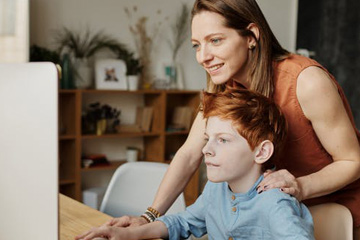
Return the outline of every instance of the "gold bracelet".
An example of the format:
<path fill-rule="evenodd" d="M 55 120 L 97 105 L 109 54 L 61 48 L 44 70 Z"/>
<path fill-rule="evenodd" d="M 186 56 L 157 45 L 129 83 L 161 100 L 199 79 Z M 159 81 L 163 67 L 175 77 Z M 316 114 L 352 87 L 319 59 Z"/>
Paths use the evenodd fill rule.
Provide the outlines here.
<path fill-rule="evenodd" d="M 155 209 L 151 207 L 148 207 L 147 210 L 155 215 L 156 217 L 157 218 L 161 216 L 160 212 Z"/>

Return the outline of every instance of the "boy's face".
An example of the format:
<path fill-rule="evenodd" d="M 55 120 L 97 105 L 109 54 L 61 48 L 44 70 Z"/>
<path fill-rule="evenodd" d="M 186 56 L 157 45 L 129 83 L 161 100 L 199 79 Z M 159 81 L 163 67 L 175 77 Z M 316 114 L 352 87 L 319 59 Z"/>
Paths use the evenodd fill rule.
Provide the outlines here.
<path fill-rule="evenodd" d="M 207 176 L 210 181 L 215 182 L 221 182 L 226 181 L 234 192 L 244 192 L 248 190 L 258 178 L 261 167 L 255 161 L 255 151 L 251 150 L 246 139 L 241 136 L 233 126 L 231 120 L 223 120 L 216 116 L 208 118 L 205 134 L 205 139 L 208 141 L 203 149 L 203 153 L 205 157 L 205 163 L 207 166 Z M 241 185 L 245 189 L 238 189 Z"/>

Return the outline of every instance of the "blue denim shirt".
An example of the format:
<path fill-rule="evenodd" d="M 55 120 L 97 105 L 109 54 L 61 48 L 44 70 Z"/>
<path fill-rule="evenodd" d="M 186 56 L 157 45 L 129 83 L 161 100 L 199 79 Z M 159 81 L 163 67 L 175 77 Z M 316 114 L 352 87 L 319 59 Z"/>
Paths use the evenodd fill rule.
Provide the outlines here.
<path fill-rule="evenodd" d="M 313 232 L 313 222 L 311 214 L 304 204 L 299 203 L 295 198 L 276 189 L 268 190 L 260 194 L 257 193 L 256 187 L 264 177 L 262 175 L 247 193 L 232 193 L 227 183 L 217 183 L 207 182 L 203 192 L 194 204 L 188 207 L 186 211 L 178 214 L 162 216 L 156 220 L 164 222 L 168 229 L 169 239 L 172 240 L 183 238 L 188 238 L 191 233 L 196 237 L 200 237 L 207 233 L 210 240 L 232 239 L 255 240 L 293 240 L 314 239 Z"/>

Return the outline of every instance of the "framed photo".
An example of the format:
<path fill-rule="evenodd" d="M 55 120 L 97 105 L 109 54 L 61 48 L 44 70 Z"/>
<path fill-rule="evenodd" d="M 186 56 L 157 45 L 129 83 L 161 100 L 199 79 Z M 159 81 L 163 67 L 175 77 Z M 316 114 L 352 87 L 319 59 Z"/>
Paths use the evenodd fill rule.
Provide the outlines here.
<path fill-rule="evenodd" d="M 95 85 L 96 89 L 121 90 L 127 90 L 128 88 L 126 78 L 126 65 L 124 61 L 119 59 L 98 59 L 95 63 Z"/>

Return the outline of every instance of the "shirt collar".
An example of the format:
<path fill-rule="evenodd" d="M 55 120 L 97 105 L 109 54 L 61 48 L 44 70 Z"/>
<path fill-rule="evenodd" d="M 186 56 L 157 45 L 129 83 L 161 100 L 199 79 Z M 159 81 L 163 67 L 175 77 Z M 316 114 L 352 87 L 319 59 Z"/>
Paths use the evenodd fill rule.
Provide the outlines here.
<path fill-rule="evenodd" d="M 264 178 L 264 177 L 265 176 L 261 175 L 251 188 L 245 193 L 233 193 L 230 189 L 228 185 L 227 186 L 227 195 L 229 200 L 234 204 L 238 203 L 240 201 L 245 201 L 249 200 L 253 198 L 258 194 L 256 188 L 259 184 Z"/>

